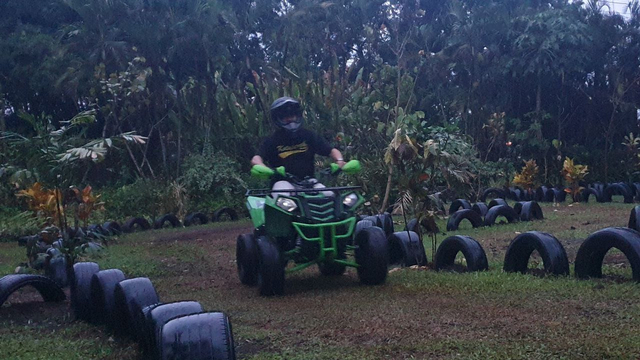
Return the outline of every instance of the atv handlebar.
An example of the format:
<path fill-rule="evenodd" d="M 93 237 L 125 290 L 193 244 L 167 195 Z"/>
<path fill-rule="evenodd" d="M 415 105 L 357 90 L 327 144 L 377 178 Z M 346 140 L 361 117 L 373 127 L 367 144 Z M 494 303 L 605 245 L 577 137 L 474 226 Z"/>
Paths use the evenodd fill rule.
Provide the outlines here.
<path fill-rule="evenodd" d="M 274 169 L 268 167 L 264 165 L 254 165 L 251 169 L 251 176 L 262 179 L 268 179 L 276 175 L 286 179 L 296 179 L 293 175 L 287 173 L 284 166 L 281 166 Z M 337 164 L 333 163 L 331 164 L 329 169 L 327 169 L 330 174 L 335 175 L 339 174 L 341 172 L 348 174 L 353 174 L 357 173 L 361 170 L 361 166 L 359 160 L 349 160 L 341 169 Z"/>

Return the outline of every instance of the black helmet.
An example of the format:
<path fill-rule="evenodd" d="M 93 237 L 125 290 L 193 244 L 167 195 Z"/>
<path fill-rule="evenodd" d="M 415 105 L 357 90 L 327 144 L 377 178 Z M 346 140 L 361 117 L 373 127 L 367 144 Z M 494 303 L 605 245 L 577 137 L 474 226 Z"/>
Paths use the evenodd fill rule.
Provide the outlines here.
<path fill-rule="evenodd" d="M 274 101 L 271 106 L 270 111 L 271 118 L 275 125 L 279 128 L 291 133 L 294 133 L 302 126 L 303 122 L 302 111 L 300 103 L 296 100 L 290 97 L 281 97 Z M 283 122 L 284 119 L 295 115 L 295 120 L 292 122 Z"/>

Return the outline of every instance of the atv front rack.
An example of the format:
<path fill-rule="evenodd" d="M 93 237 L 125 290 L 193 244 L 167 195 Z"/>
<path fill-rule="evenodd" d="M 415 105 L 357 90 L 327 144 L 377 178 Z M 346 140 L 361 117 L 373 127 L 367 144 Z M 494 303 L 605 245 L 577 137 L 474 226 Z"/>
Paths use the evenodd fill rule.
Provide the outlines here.
<path fill-rule="evenodd" d="M 321 224 L 311 224 L 296 222 L 292 222 L 293 227 L 295 228 L 299 236 L 306 241 L 319 244 L 318 248 L 319 252 L 317 259 L 313 261 L 300 264 L 290 269 L 285 270 L 288 273 L 298 271 L 317 263 L 322 262 L 329 257 L 336 263 L 354 267 L 360 267 L 357 263 L 336 257 L 339 255 L 338 240 L 345 240 L 351 238 L 355 229 L 356 217 L 351 217 L 344 220 L 336 222 Z M 296 248 L 285 253 L 288 255 L 300 252 L 300 248 Z M 309 230 L 316 233 L 315 236 L 308 236 Z M 346 249 L 353 249 L 353 246 L 346 245 Z M 330 239 L 329 243 L 325 242 L 325 239 Z M 342 232 L 337 229 L 342 227 Z"/>
<path fill-rule="evenodd" d="M 314 188 L 300 188 L 283 190 L 261 189 L 250 189 L 246 191 L 245 196 L 266 196 L 275 193 L 316 193 L 324 191 L 334 191 L 339 192 L 347 190 L 358 190 L 362 188 L 361 186 L 344 186 L 342 187 L 336 187 Z"/>

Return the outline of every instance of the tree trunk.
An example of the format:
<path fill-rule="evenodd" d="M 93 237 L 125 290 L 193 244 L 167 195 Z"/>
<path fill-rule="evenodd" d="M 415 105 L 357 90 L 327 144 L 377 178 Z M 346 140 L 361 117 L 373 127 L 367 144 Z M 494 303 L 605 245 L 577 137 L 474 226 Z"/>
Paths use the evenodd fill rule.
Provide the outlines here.
<path fill-rule="evenodd" d="M 167 152 L 165 142 L 163 138 L 163 136 L 159 129 L 157 129 L 158 134 L 161 147 L 162 158 L 163 160 L 163 165 L 165 174 L 169 173 L 168 169 L 167 158 Z"/>
<path fill-rule="evenodd" d="M 6 131 L 5 112 L 5 106 L 4 102 L 0 102 L 0 132 L 2 132 Z M 5 141 L 0 141 L 0 150 L 1 152 L 6 154 Z"/>
<path fill-rule="evenodd" d="M 392 183 L 393 165 L 389 163 L 388 168 L 388 177 L 386 186 L 385 193 L 383 200 L 382 205 L 379 211 L 381 213 L 385 212 L 384 211 L 388 206 L 390 191 Z"/>
<path fill-rule="evenodd" d="M 177 180 L 180 175 L 181 161 L 181 139 L 182 135 L 181 128 L 181 124 L 182 123 L 178 122 L 177 129 L 178 133 L 177 140 L 177 150 L 176 177 Z"/>
<path fill-rule="evenodd" d="M 618 106 L 617 101 L 613 101 L 613 109 L 610 118 L 608 127 L 605 133 L 605 138 L 604 161 L 604 179 L 605 183 L 608 182 L 608 160 L 610 144 L 612 143 L 611 137 L 612 137 L 615 115 Z"/>
<path fill-rule="evenodd" d="M 541 121 L 541 93 L 542 89 L 540 76 L 539 78 L 538 76 L 538 81 L 536 97 L 536 115 L 538 120 Z"/>
<path fill-rule="evenodd" d="M 137 161 L 130 146 L 129 145 L 128 141 L 124 141 L 124 144 L 126 148 L 130 158 L 136 169 L 139 175 L 139 176 L 144 178 L 144 173 L 141 165 L 145 164 L 144 163 L 140 164 L 139 165 Z M 123 132 L 121 127 L 119 127 L 119 131 L 122 133 Z"/>
<path fill-rule="evenodd" d="M 147 157 L 147 154 L 150 146 L 152 134 L 153 134 L 154 127 L 152 125 L 152 127 L 147 137 L 149 139 L 148 140 L 145 147 L 142 151 L 143 155 L 143 159 L 140 166 L 144 167 L 145 162 L 146 163 L 149 170 L 152 178 L 155 179 L 155 174 Z"/>

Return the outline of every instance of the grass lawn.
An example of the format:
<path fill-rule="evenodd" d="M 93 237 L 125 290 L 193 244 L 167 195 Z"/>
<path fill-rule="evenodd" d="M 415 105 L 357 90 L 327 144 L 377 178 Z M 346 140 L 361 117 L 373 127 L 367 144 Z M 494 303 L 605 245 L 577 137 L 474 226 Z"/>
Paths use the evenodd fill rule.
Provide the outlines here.
<path fill-rule="evenodd" d="M 238 234 L 251 231 L 249 221 L 208 225 L 177 230 L 170 229 L 137 233 L 120 237 L 100 257 L 89 260 L 98 262 L 102 269 L 119 268 L 129 277 L 146 276 L 152 280 L 162 301 L 197 300 L 208 310 L 223 310 L 232 320 L 238 359 L 577 359 L 640 359 L 640 286 L 631 280 L 631 270 L 626 258 L 615 249 L 606 255 L 603 279 L 577 280 L 573 277 L 540 277 L 529 274 L 503 273 L 502 265 L 507 246 L 518 233 L 537 229 L 554 235 L 565 245 L 571 264 L 582 241 L 592 232 L 610 226 L 625 226 L 633 204 L 565 204 L 542 204 L 546 220 L 526 223 L 499 224 L 492 227 L 473 229 L 465 220 L 458 231 L 438 234 L 437 242 L 455 234 L 469 235 L 479 241 L 487 253 L 490 270 L 482 273 L 437 272 L 426 269 L 393 269 L 383 286 L 360 286 L 355 270 L 349 269 L 344 277 L 333 278 L 321 277 L 315 267 L 287 276 L 286 296 L 271 298 L 259 297 L 257 289 L 241 285 L 236 274 L 235 241 Z M 28 288 L 13 296 L 0 310 L 0 359 L 140 359 L 137 344 L 112 337 L 103 329 L 73 320 L 68 303 L 44 304 Z M 13 243 L 0 243 L 0 274 L 11 273 L 24 256 L 24 250 Z M 425 237 L 425 247 L 431 262 L 431 238 Z M 541 267 L 540 258 L 534 254 L 530 267 Z M 440 220 L 440 228 L 445 229 L 446 220 Z M 397 230 L 403 228 L 398 217 Z"/>

